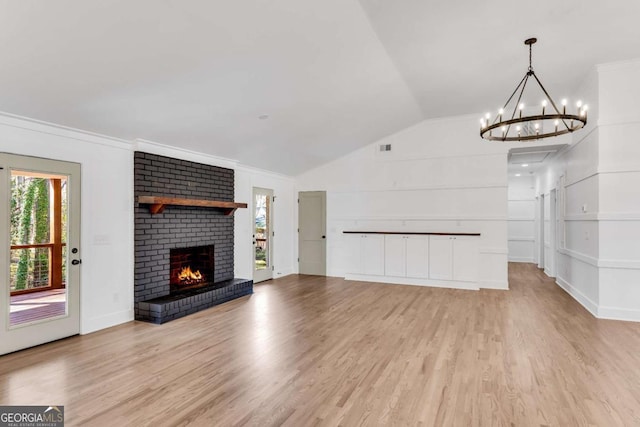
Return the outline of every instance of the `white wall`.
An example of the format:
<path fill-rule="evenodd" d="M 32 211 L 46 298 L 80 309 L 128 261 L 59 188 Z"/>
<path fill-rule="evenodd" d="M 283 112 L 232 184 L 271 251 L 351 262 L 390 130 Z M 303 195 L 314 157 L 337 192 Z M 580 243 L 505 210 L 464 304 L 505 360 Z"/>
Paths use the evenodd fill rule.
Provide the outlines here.
<path fill-rule="evenodd" d="M 294 254 L 297 250 L 297 236 L 295 232 L 295 219 L 297 206 L 293 178 L 251 168 L 239 166 L 235 171 L 235 197 L 237 201 L 248 203 L 248 209 L 237 210 L 235 216 L 235 265 L 236 277 L 253 278 L 254 255 L 253 250 L 253 233 L 255 225 L 253 213 L 253 188 L 257 187 L 270 189 L 274 190 L 275 201 L 272 206 L 274 236 L 272 244 L 274 273 L 272 277 L 277 278 L 298 272 L 297 266 L 294 262 Z"/>
<path fill-rule="evenodd" d="M 598 178 L 597 174 L 598 158 L 598 76 L 594 69 L 577 91 L 589 106 L 589 122 L 586 128 L 572 135 L 572 144 L 560 152 L 549 164 L 546 169 L 538 171 L 536 179 L 536 195 L 539 201 L 541 195 L 548 196 L 551 189 L 557 189 L 561 203 L 558 210 L 565 223 L 559 229 L 564 231 L 564 235 L 560 235 L 555 274 L 557 283 L 594 314 L 596 314 L 599 300 L 599 286 L 597 262 L 598 256 L 598 226 L 595 214 L 598 210 Z M 536 247 L 540 246 L 538 230 L 536 231 Z"/>
<path fill-rule="evenodd" d="M 599 267 L 600 296 L 598 313 L 600 317 L 635 320 L 640 322 L 640 145 L 639 141 L 640 129 L 640 83 L 637 78 L 640 73 L 640 60 L 628 62 L 598 66 L 600 103 L 598 167 L 599 189 L 598 197 L 599 209 L 598 221 L 599 229 Z"/>
<path fill-rule="evenodd" d="M 564 198 L 564 235 L 560 232 L 561 245 L 558 256 L 557 282 L 597 317 L 640 321 L 640 149 L 637 136 L 640 131 L 640 107 L 636 101 L 640 96 L 640 85 L 635 77 L 640 73 L 640 60 L 631 62 L 601 65 L 589 75 L 580 91 L 590 105 L 589 124 L 586 130 L 575 134 L 572 146 L 560 154 L 548 168 L 539 175 L 536 184 L 536 194 L 546 193 L 552 188 L 558 188 Z M 563 174 L 565 185 L 559 184 Z"/>
<path fill-rule="evenodd" d="M 15 154 L 35 156 L 80 163 L 82 179 L 81 198 L 81 293 L 81 333 L 87 333 L 133 319 L 133 159 L 129 143 L 105 137 L 17 118 L 5 115 L 0 117 L 0 151 Z"/>
<path fill-rule="evenodd" d="M 511 262 L 522 262 L 531 263 L 536 262 L 535 251 L 535 217 L 536 201 L 535 197 L 534 176 L 528 174 L 518 177 L 513 174 L 509 174 L 508 183 L 508 260 Z"/>
<path fill-rule="evenodd" d="M 330 163 L 298 176 L 296 180 L 297 191 L 327 190 L 327 274 L 333 276 L 345 276 L 347 247 L 342 231 L 349 230 L 463 232 L 481 232 L 479 287 L 507 289 L 507 144 L 495 144 L 482 141 L 478 136 L 478 117 L 456 117 L 445 119 L 429 120 L 390 136 Z M 392 144 L 392 151 L 384 153 L 379 151 L 379 144 Z"/>

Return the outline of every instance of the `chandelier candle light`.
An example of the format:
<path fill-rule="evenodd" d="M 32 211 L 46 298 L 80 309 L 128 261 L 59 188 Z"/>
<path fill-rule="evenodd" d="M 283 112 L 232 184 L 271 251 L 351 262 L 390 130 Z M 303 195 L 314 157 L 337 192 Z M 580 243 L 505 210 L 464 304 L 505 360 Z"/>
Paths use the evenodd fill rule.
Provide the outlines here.
<path fill-rule="evenodd" d="M 561 111 L 548 93 L 534 72 L 532 65 L 532 46 L 538 39 L 531 38 L 524 41 L 529 47 L 529 67 L 525 75 L 513 92 L 503 107 L 499 109 L 495 117 L 491 120 L 492 114 L 488 112 L 481 120 L 480 136 L 486 140 L 507 142 L 512 141 L 525 141 L 557 136 L 573 132 L 586 126 L 588 105 L 583 105 L 582 101 L 577 101 L 576 106 L 577 110 L 576 114 L 567 114 L 567 99 L 561 99 Z M 533 115 L 522 115 L 525 108 L 522 98 L 525 88 L 530 77 L 533 77 L 544 95 L 541 105 L 541 114 Z M 510 118 L 502 119 L 516 94 L 518 94 L 518 98 L 513 104 L 513 108 Z"/>

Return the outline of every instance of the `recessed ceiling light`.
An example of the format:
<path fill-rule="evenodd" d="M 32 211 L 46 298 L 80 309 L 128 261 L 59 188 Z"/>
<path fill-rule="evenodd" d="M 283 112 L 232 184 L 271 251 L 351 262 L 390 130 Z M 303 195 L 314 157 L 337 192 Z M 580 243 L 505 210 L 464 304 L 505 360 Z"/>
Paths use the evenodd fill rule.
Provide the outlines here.
<path fill-rule="evenodd" d="M 263 120 L 265 120 L 269 118 L 269 115 L 267 114 L 263 114 L 258 116 L 258 119 Z"/>
<path fill-rule="evenodd" d="M 520 177 L 522 175 L 518 173 L 514 175 L 517 177 Z"/>
<path fill-rule="evenodd" d="M 527 167 L 530 165 L 526 164 L 522 164 L 522 167 Z"/>

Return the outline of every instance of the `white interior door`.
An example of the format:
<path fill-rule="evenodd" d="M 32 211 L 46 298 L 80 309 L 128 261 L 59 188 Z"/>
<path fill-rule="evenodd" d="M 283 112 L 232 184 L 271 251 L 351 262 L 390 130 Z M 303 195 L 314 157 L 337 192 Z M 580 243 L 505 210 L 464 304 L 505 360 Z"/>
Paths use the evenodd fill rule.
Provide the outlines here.
<path fill-rule="evenodd" d="M 273 209 L 274 193 L 272 189 L 257 188 L 253 188 L 253 244 L 254 268 L 253 279 L 254 283 L 265 281 L 273 278 L 273 239 L 274 235 L 273 226 Z"/>
<path fill-rule="evenodd" d="M 0 219 L 0 286 L 0 355 L 74 335 L 79 333 L 80 254 L 80 164 L 0 153 Z"/>
<path fill-rule="evenodd" d="M 309 192 L 299 192 L 299 228 L 298 226 L 299 246 L 298 250 L 299 256 L 299 273 L 313 275 L 326 275 L 326 192 L 322 191 L 313 191 Z"/>

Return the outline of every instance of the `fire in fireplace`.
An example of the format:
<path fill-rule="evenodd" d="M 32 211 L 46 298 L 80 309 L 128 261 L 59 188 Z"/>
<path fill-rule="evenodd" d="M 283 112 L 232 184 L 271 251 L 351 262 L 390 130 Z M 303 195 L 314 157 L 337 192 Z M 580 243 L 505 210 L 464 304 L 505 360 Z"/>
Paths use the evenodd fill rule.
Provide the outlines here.
<path fill-rule="evenodd" d="M 214 245 L 202 246 L 170 249 L 170 292 L 172 293 L 203 286 L 213 283 L 215 262 L 214 261 Z"/>
<path fill-rule="evenodd" d="M 198 269 L 194 273 L 189 266 L 182 268 L 182 269 L 178 276 L 181 284 L 196 284 L 204 281 L 204 278 Z"/>

